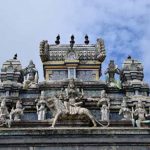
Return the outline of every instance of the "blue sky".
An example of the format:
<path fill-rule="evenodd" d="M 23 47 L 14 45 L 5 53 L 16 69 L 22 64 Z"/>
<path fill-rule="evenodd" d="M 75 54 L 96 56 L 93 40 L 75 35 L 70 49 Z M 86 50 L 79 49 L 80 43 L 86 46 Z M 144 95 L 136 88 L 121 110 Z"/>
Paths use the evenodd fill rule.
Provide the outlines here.
<path fill-rule="evenodd" d="M 50 44 L 53 44 L 58 33 L 61 35 L 61 43 L 69 43 L 71 33 L 75 35 L 76 43 L 84 43 L 84 35 L 88 34 L 91 43 L 96 43 L 96 39 L 100 37 L 104 39 L 107 53 L 107 57 L 103 64 L 103 70 L 105 70 L 107 66 L 110 59 L 114 59 L 116 63 L 120 67 L 124 60 L 129 55 L 136 59 L 138 59 L 143 63 L 144 67 L 145 77 L 145 81 L 150 82 L 150 71 L 149 67 L 150 53 L 149 45 L 150 41 L 150 0 L 0 0 L 0 44 L 0 66 L 6 60 L 12 58 L 15 53 L 17 53 L 23 67 L 27 66 L 30 60 L 33 59 L 34 62 L 40 73 L 40 80 L 43 80 L 43 75 L 42 64 L 39 55 L 39 45 L 40 41 L 44 40 L 48 40 Z"/>

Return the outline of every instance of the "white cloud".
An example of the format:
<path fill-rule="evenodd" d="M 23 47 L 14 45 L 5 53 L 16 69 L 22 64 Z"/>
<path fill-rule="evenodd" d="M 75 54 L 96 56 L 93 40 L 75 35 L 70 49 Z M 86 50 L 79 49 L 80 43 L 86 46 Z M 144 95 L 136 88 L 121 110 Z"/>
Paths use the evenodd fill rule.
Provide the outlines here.
<path fill-rule="evenodd" d="M 90 42 L 95 43 L 97 38 L 100 37 L 104 38 L 107 50 L 107 58 L 103 66 L 106 67 L 110 59 L 114 59 L 120 64 L 129 54 L 138 59 L 142 61 L 145 67 L 146 79 L 150 84 L 150 80 L 147 75 L 150 75 L 149 66 L 149 62 L 150 54 L 149 50 L 150 30 L 150 0 L 128 0 L 124 1 L 120 0 L 91 0 L 78 0 L 74 1 L 68 0 L 25 0 L 12 0 L 14 1 L 6 0 L 2 0 L 0 7 L 0 18 L 1 22 L 0 27 L 0 49 L 1 55 L 0 64 L 2 64 L 5 60 L 13 57 L 13 54 L 17 52 L 21 61 L 24 66 L 28 65 L 29 60 L 32 58 L 40 71 L 41 80 L 43 75 L 42 69 L 42 65 L 39 56 L 39 42 L 44 39 L 48 39 L 50 43 L 54 43 L 56 35 L 59 33 L 61 34 L 61 43 L 69 43 L 69 37 L 72 33 L 75 34 L 76 42 L 82 43 L 85 33 L 89 34 Z M 118 57 L 121 59 L 118 61 Z"/>

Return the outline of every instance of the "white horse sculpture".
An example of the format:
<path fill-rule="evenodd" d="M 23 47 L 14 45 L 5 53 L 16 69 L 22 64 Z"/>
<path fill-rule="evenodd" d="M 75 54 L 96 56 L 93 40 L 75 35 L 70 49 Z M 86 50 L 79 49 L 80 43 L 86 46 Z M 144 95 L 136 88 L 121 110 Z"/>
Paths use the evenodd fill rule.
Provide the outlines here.
<path fill-rule="evenodd" d="M 53 107 L 56 112 L 55 113 L 54 119 L 52 124 L 52 128 L 53 126 L 54 128 L 57 121 L 60 116 L 69 115 L 84 115 L 88 117 L 92 122 L 94 127 L 98 126 L 97 125 L 95 121 L 95 119 L 91 113 L 87 108 L 83 108 L 78 106 L 69 106 L 72 107 L 74 109 L 76 109 L 76 113 L 72 114 L 70 111 L 68 112 L 65 107 L 64 103 L 60 100 L 58 98 L 54 97 L 53 99 L 48 99 L 48 106 L 50 110 L 52 107 Z"/>

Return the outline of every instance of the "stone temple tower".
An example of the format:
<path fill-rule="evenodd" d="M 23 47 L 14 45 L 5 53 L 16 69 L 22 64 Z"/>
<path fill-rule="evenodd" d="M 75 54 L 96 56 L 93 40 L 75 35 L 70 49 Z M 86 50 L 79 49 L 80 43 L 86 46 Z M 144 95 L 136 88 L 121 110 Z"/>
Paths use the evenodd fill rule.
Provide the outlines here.
<path fill-rule="evenodd" d="M 72 78 L 72 77 L 77 79 L 84 80 L 82 81 L 88 80 L 92 81 L 99 80 L 99 78 L 101 74 L 101 65 L 103 61 L 104 61 L 106 56 L 105 51 L 104 43 L 103 39 L 97 39 L 97 40 L 96 44 L 90 44 L 86 41 L 88 41 L 88 36 L 85 36 L 85 44 L 75 44 L 74 37 L 72 34 L 70 44 L 60 44 L 60 42 L 56 41 L 56 44 L 48 44 L 48 41 L 42 41 L 40 44 L 40 55 L 43 65 L 44 72 L 44 76 L 47 81 L 50 80 L 60 80 Z"/>
<path fill-rule="evenodd" d="M 141 62 L 129 56 L 122 63 L 122 67 L 118 68 L 115 61 L 110 58 L 110 61 L 107 68 L 103 68 L 105 71 L 102 76 L 106 76 L 106 80 L 101 80 L 103 63 L 106 57 L 107 50 L 105 48 L 103 39 L 98 38 L 95 44 L 91 44 L 87 35 L 85 35 L 83 44 L 76 44 L 74 35 L 71 36 L 69 44 L 61 44 L 60 35 L 58 35 L 54 44 L 49 44 L 47 40 L 43 40 L 39 45 L 40 57 L 43 65 L 44 81 L 39 81 L 39 74 L 35 63 L 31 60 L 24 68 L 19 61 L 16 53 L 13 59 L 6 60 L 2 65 L 0 75 L 0 150 L 78 150 L 96 150 L 100 149 L 111 150 L 125 150 L 129 149 L 136 150 L 146 150 L 150 149 L 150 107 L 149 86 L 144 80 L 144 68 Z M 116 75 L 119 77 L 117 81 Z"/>

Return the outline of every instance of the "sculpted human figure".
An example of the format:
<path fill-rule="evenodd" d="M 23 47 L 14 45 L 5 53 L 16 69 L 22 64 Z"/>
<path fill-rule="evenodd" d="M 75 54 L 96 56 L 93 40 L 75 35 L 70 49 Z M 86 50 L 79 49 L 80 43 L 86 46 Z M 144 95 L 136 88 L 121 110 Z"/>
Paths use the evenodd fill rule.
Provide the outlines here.
<path fill-rule="evenodd" d="M 20 101 L 18 100 L 16 103 L 16 108 L 14 109 L 13 107 L 10 113 L 10 119 L 16 121 L 20 121 L 21 119 L 22 114 L 23 115 L 24 108 L 23 110 L 22 105 Z"/>
<path fill-rule="evenodd" d="M 136 123 L 137 127 L 140 127 L 141 123 L 141 121 L 144 121 L 146 116 L 147 116 L 147 113 L 144 107 L 144 105 L 143 105 L 141 100 L 138 100 L 138 102 L 136 108 L 134 112 L 134 116 L 138 116 L 137 117 Z"/>
<path fill-rule="evenodd" d="M 11 121 L 9 117 L 9 114 L 8 109 L 6 105 L 6 99 L 4 99 L 6 98 L 2 99 L 0 107 L 0 126 L 7 125 L 9 127 L 11 127 Z"/>
<path fill-rule="evenodd" d="M 35 65 L 32 60 L 28 63 L 30 64 L 23 70 L 23 72 L 25 76 L 25 80 L 23 86 L 24 89 L 28 89 L 29 87 L 36 88 L 37 87 L 38 79 L 39 79 L 38 72 L 35 67 Z"/>
<path fill-rule="evenodd" d="M 5 122 L 7 118 L 8 119 L 9 118 L 9 114 L 8 109 L 6 105 L 5 99 L 3 99 L 0 106 L 0 120 L 1 122 Z"/>
<path fill-rule="evenodd" d="M 73 110 L 70 109 L 70 110 L 68 113 L 65 106 L 63 102 L 63 101 L 56 97 L 54 97 L 51 99 L 52 98 L 48 99 L 49 107 L 50 111 L 53 106 L 53 108 L 55 113 L 52 124 L 52 128 L 53 126 L 54 128 L 57 121 L 60 116 L 71 115 L 73 118 L 75 114 L 76 115 L 84 115 L 88 117 L 91 121 L 92 122 L 94 127 L 98 126 L 97 125 L 93 116 L 90 111 L 86 108 L 81 107 L 77 106 L 74 107 L 73 105 L 72 108 Z M 71 104 L 69 107 L 71 108 Z M 73 109 L 74 108 L 76 109 Z"/>
<path fill-rule="evenodd" d="M 69 82 L 68 86 L 65 91 L 65 94 L 61 93 L 58 95 L 48 99 L 48 106 L 50 109 L 50 111 L 52 107 L 54 107 L 55 113 L 52 125 L 52 127 L 54 127 L 57 121 L 59 116 L 70 115 L 73 117 L 75 117 L 75 115 L 84 115 L 86 116 L 92 121 L 93 125 L 93 126 L 97 126 L 97 125 L 93 116 L 89 110 L 87 108 L 81 107 L 83 95 L 83 90 L 82 93 L 78 92 L 75 86 L 74 79 L 70 79 Z"/>
<path fill-rule="evenodd" d="M 128 107 L 127 109 L 127 104 L 125 98 L 123 98 L 123 103 L 122 101 L 121 107 L 119 111 L 119 115 L 121 115 L 122 113 L 123 117 L 122 120 L 131 120 L 132 118 L 132 113 L 130 109 Z"/>
<path fill-rule="evenodd" d="M 37 110 L 38 120 L 45 120 L 46 119 L 47 107 L 47 102 L 44 94 L 44 90 L 43 92 L 42 90 L 40 98 L 37 102 L 36 107 Z"/>
<path fill-rule="evenodd" d="M 108 75 L 108 79 L 105 81 L 111 86 L 117 86 L 115 82 L 115 74 L 120 74 L 120 71 L 118 67 L 114 64 L 114 60 L 110 60 L 109 66 L 108 67 L 106 71 L 105 72 L 106 75 Z"/>
<path fill-rule="evenodd" d="M 83 95 L 83 90 L 82 93 L 79 93 L 76 88 L 75 85 L 74 80 L 73 78 L 69 80 L 69 82 L 68 86 L 66 90 L 66 98 L 64 100 L 64 104 L 66 108 L 67 111 L 71 114 L 76 114 L 76 112 L 78 111 L 79 105 L 80 107 L 83 102 L 82 101 Z"/>
<path fill-rule="evenodd" d="M 109 121 L 109 116 L 110 110 L 109 112 L 109 107 L 104 103 L 101 108 L 101 120 L 104 121 Z"/>
<path fill-rule="evenodd" d="M 110 97 L 109 99 L 105 91 L 106 90 L 102 90 L 101 93 L 101 97 L 98 102 L 97 105 L 100 106 L 101 106 L 101 120 L 104 121 L 109 121 L 110 107 Z"/>
<path fill-rule="evenodd" d="M 100 107 L 101 107 L 100 110 L 101 116 L 101 120 L 104 121 L 108 121 L 109 122 L 110 107 L 110 99 L 107 95 L 104 89 L 103 91 L 102 89 L 100 98 L 90 98 L 92 97 L 87 98 L 87 100 L 94 101 L 98 102 L 97 103 L 97 106 Z"/>

